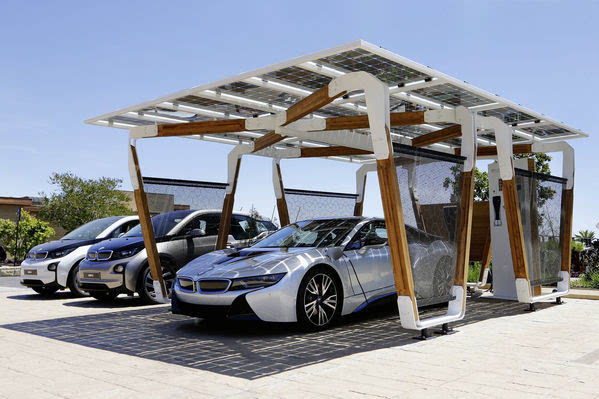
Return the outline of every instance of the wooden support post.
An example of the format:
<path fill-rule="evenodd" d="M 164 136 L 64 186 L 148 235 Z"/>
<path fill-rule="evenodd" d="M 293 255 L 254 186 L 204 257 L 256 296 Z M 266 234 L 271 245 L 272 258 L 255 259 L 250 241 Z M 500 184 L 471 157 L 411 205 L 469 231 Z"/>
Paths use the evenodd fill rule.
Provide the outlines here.
<path fill-rule="evenodd" d="M 515 278 L 523 278 L 530 282 L 529 278 L 522 227 L 520 211 L 515 180 L 515 175 L 509 180 L 502 180 L 502 187 L 508 232 L 510 247 Z"/>
<path fill-rule="evenodd" d="M 562 259 L 561 266 L 561 270 L 570 273 L 571 263 L 571 248 L 572 230 L 573 208 L 573 186 L 572 188 L 563 190 L 562 196 L 562 200 L 564 203 L 564 210 L 561 225 L 560 237 L 561 243 L 561 255 Z"/>
<path fill-rule="evenodd" d="M 489 267 L 491 262 L 492 256 L 492 247 L 491 242 L 490 229 L 487 235 L 483 249 L 481 263 L 481 267 L 478 280 L 479 282 L 483 280 L 485 272 Z"/>
<path fill-rule="evenodd" d="M 462 191 L 460 211 L 460 216 L 458 232 L 456 263 L 456 270 L 454 278 L 454 285 L 466 287 L 468 275 L 470 243 L 472 221 L 473 205 L 474 181 L 474 175 L 473 170 L 463 172 L 462 179 Z"/>
<path fill-rule="evenodd" d="M 393 152 L 389 136 L 388 135 L 389 155 L 387 159 L 377 160 L 377 171 L 383 208 L 387 230 L 390 254 L 396 289 L 399 296 L 406 296 L 410 297 L 414 306 L 414 313 L 417 317 L 418 313 L 414 291 L 414 285 L 404 220 L 395 162 L 394 161 Z"/>
<path fill-rule="evenodd" d="M 220 221 L 217 241 L 215 250 L 217 250 L 226 248 L 231 223 L 236 189 L 241 160 L 240 156 L 235 164 L 234 178 L 232 182 L 229 182 L 230 186 L 224 200 Z"/>
<path fill-rule="evenodd" d="M 367 173 L 364 173 L 363 177 L 363 181 L 361 187 L 361 192 L 357 192 L 358 197 L 355 202 L 353 215 L 356 216 L 362 216 L 363 214 L 363 207 L 367 177 Z"/>
<path fill-rule="evenodd" d="M 278 184 L 278 187 L 275 188 L 275 192 L 277 207 L 279 218 L 279 223 L 281 227 L 288 225 L 290 222 L 288 209 L 285 196 L 284 187 L 282 180 L 282 175 L 279 162 L 274 161 L 273 165 L 275 176 L 272 176 L 275 180 L 274 184 Z M 280 190 L 280 192 L 276 191 Z"/>
<path fill-rule="evenodd" d="M 155 236 L 151 220 L 146 194 L 144 190 L 142 177 L 135 145 L 130 144 L 129 148 L 130 154 L 130 158 L 133 162 L 135 170 L 135 175 L 130 176 L 138 181 L 131 181 L 134 188 L 134 197 L 137 209 L 149 266 L 153 280 L 159 282 L 161 289 L 163 298 L 167 298 L 168 294 L 163 280 L 161 264 L 157 248 Z"/>

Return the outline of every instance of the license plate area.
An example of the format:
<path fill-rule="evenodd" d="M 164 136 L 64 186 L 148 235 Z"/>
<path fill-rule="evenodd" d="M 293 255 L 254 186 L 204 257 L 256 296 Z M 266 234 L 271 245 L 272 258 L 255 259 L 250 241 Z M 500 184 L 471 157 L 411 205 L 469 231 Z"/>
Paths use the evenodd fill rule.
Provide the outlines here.
<path fill-rule="evenodd" d="M 83 274 L 84 278 L 89 279 L 100 279 L 100 272 L 84 272 Z"/>
<path fill-rule="evenodd" d="M 37 275 L 37 270 L 35 269 L 25 269 L 24 272 L 25 275 Z"/>

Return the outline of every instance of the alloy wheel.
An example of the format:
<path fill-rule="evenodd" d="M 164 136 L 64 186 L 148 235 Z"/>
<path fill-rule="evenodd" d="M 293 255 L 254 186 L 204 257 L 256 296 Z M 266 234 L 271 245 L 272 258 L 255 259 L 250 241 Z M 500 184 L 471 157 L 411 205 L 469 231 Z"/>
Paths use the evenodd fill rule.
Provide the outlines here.
<path fill-rule="evenodd" d="M 156 294 L 153 284 L 154 280 L 152 277 L 151 272 L 148 266 L 143 277 L 144 290 L 147 296 L 154 300 L 156 299 Z M 172 287 L 174 280 L 174 273 L 170 269 L 163 266 L 162 269 L 162 274 L 163 278 L 167 291 L 167 295 L 170 295 Z"/>
<path fill-rule="evenodd" d="M 320 273 L 311 278 L 306 286 L 304 294 L 304 311 L 309 321 L 316 326 L 323 326 L 329 323 L 335 314 L 337 307 L 337 289 L 335 284 L 330 276 L 326 274 Z"/>

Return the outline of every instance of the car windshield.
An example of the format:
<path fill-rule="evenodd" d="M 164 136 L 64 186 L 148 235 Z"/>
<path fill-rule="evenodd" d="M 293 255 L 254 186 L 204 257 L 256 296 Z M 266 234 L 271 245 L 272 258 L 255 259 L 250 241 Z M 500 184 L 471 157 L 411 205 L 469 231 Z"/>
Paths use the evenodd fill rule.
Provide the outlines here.
<path fill-rule="evenodd" d="M 155 237 L 162 237 L 164 236 L 187 216 L 194 211 L 188 210 L 182 210 L 156 215 L 151 218 Z M 142 235 L 141 224 L 135 227 L 125 234 L 124 237 L 141 237 Z"/>
<path fill-rule="evenodd" d="M 94 239 L 109 226 L 121 218 L 121 216 L 114 216 L 95 220 L 81 226 L 64 236 L 61 240 L 92 240 Z"/>
<path fill-rule="evenodd" d="M 320 219 L 318 220 L 308 220 L 291 224 L 276 232 L 259 242 L 253 247 L 272 248 L 283 247 L 287 248 L 294 247 L 329 247 L 339 245 L 347 235 L 356 225 L 360 219 Z"/>

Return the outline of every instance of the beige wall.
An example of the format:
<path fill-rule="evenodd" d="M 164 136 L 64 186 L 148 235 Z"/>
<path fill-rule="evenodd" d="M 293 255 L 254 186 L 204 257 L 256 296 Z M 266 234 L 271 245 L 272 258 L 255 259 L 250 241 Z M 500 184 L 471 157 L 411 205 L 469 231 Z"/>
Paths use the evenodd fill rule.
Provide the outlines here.
<path fill-rule="evenodd" d="M 174 210 L 174 195 L 169 194 L 146 193 L 147 198 L 148 202 L 148 207 L 151 215 L 154 215 L 162 213 L 170 212 Z M 137 212 L 137 210 L 134 198 L 133 192 L 129 191 L 122 191 L 129 197 L 129 202 L 128 206 L 132 211 Z"/>

